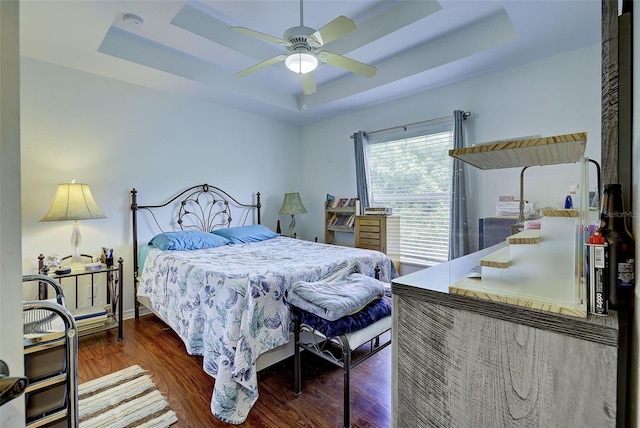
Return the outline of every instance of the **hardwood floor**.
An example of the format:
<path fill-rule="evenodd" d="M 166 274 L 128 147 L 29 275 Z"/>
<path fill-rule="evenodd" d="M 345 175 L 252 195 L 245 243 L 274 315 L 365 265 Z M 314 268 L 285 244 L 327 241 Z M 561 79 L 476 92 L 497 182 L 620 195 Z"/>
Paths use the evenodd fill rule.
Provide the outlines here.
<path fill-rule="evenodd" d="M 220 421 L 210 413 L 210 404 L 214 380 L 202 370 L 202 357 L 188 355 L 182 342 L 165 324 L 152 314 L 136 320 L 124 320 L 124 341 L 118 341 L 115 330 L 79 339 L 78 378 L 81 383 L 136 364 L 149 371 L 158 388 L 167 398 L 179 421 L 172 428 L 194 428 L 224 426 L 234 426 Z M 311 355 L 303 355 L 303 394 L 297 398 L 293 393 L 293 359 L 288 359 L 258 373 L 260 397 L 242 427 L 342 427 L 342 397 L 343 373 L 341 369 Z M 391 348 L 388 347 L 351 371 L 351 418 L 353 427 L 368 427 L 383 428 L 391 426 Z"/>

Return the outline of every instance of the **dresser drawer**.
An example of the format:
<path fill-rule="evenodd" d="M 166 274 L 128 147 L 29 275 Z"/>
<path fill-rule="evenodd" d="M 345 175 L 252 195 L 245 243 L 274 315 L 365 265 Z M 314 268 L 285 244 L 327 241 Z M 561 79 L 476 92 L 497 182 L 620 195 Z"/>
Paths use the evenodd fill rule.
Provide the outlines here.
<path fill-rule="evenodd" d="M 373 232 L 361 231 L 360 235 L 359 236 L 360 238 L 364 238 L 380 240 L 380 233 L 377 231 Z"/>
<path fill-rule="evenodd" d="M 359 230 L 362 232 L 370 232 L 379 233 L 380 231 L 380 226 L 378 225 L 360 225 Z"/>
<path fill-rule="evenodd" d="M 379 245 L 367 245 L 363 243 L 358 244 L 358 248 L 372 250 L 376 251 L 380 251 Z"/>
<path fill-rule="evenodd" d="M 368 238 L 360 237 L 358 244 L 359 247 L 363 248 L 363 246 L 372 247 L 376 247 L 373 249 L 379 249 L 381 243 L 379 238 L 373 239 Z"/>
<path fill-rule="evenodd" d="M 368 226 L 376 226 L 379 228 L 381 224 L 381 219 L 377 218 L 366 218 L 367 216 L 357 218 L 361 227 Z"/>

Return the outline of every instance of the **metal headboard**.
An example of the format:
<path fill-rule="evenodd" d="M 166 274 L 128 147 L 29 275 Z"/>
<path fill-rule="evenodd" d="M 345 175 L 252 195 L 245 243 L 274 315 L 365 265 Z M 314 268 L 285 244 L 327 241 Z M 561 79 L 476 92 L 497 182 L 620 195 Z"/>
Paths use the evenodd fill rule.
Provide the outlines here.
<path fill-rule="evenodd" d="M 139 317 L 139 305 L 135 297 L 137 293 L 137 282 L 139 271 L 138 254 L 138 234 L 137 215 L 139 210 L 147 210 L 160 232 L 164 231 L 154 214 L 154 210 L 176 205 L 172 203 L 179 203 L 178 213 L 175 224 L 169 225 L 183 230 L 188 229 L 199 230 L 209 232 L 217 228 L 229 227 L 233 219 L 231 210 L 235 208 L 241 212 L 239 224 L 245 224 L 251 213 L 255 208 L 257 224 L 261 224 L 261 211 L 260 192 L 256 193 L 256 203 L 248 204 L 242 203 L 220 188 L 206 184 L 201 184 L 183 190 L 162 204 L 156 205 L 137 205 L 137 190 L 133 187 L 131 194 L 132 227 L 133 237 L 134 294 L 135 308 L 135 318 Z"/>

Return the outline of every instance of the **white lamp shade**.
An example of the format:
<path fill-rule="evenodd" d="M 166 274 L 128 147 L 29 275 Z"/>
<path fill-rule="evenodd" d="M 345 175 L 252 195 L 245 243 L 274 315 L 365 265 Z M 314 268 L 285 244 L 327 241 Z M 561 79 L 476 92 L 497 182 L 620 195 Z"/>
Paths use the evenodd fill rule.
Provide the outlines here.
<path fill-rule="evenodd" d="M 78 183 L 63 183 L 57 185 L 56 193 L 50 209 L 40 221 L 50 221 L 81 220 L 107 218 L 97 205 L 90 191 L 88 184 Z"/>
<path fill-rule="evenodd" d="M 316 69 L 318 65 L 318 61 L 315 56 L 303 50 L 294 52 L 288 55 L 285 61 L 287 68 L 292 71 L 299 74 L 305 74 L 310 72 Z"/>
<path fill-rule="evenodd" d="M 290 193 L 285 193 L 284 200 L 279 212 L 280 215 L 292 215 L 308 213 L 302 202 L 300 196 L 298 192 L 292 192 Z"/>

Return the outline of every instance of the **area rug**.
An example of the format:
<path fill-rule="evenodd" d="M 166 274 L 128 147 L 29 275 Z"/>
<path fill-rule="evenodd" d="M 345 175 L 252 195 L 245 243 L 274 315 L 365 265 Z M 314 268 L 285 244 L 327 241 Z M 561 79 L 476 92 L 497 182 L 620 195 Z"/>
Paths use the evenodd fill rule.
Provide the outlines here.
<path fill-rule="evenodd" d="M 139 366 L 135 365 L 130 367 L 82 384 L 78 386 L 78 404 L 80 428 L 121 428 L 132 427 L 165 428 L 178 421 L 176 415 L 151 379 L 147 372 Z"/>

